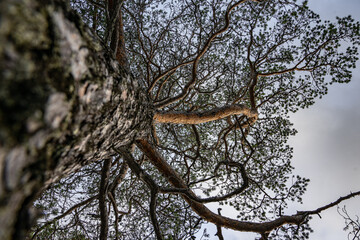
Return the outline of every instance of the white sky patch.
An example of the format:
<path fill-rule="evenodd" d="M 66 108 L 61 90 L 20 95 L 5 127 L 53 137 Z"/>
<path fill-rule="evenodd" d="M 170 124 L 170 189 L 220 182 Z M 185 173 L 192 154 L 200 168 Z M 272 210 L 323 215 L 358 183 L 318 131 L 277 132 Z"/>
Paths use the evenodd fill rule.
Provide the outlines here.
<path fill-rule="evenodd" d="M 294 209 L 303 210 L 311 210 L 336 200 L 340 197 L 350 193 L 350 191 L 360 191 L 360 104 L 360 66 L 354 73 L 353 81 L 345 85 L 335 85 L 329 89 L 329 94 L 322 99 L 317 101 L 310 109 L 300 111 L 292 116 L 291 118 L 299 132 L 296 136 L 290 139 L 290 145 L 294 147 L 294 155 L 293 164 L 295 168 L 295 173 L 311 179 L 310 184 L 304 198 L 304 204 L 295 206 Z M 321 214 L 322 218 L 316 217 L 310 223 L 315 232 L 309 237 L 314 240 L 321 239 L 334 240 L 347 239 L 347 232 L 343 232 L 344 224 L 344 220 L 337 212 L 335 207 Z M 360 215 L 360 211 L 358 207 L 360 204 L 360 198 L 356 198 L 347 201 L 339 206 L 346 205 L 350 215 Z"/>

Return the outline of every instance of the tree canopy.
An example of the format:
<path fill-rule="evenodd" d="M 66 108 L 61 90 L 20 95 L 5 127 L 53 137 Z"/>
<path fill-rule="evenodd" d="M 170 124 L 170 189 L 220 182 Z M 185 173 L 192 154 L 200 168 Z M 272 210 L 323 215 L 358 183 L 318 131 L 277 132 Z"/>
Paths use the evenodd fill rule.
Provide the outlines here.
<path fill-rule="evenodd" d="M 122 70 L 111 74 L 127 75 L 130 82 L 139 85 L 143 95 L 134 95 L 133 100 L 149 104 L 142 108 L 123 107 L 123 112 L 145 115 L 153 119 L 147 126 L 147 133 L 131 137 L 123 144 L 113 144 L 112 140 L 123 136 L 116 130 L 128 128 L 125 120 L 116 127 L 102 128 L 101 132 L 112 136 L 101 141 L 94 129 L 108 120 L 94 123 L 87 128 L 79 127 L 80 131 L 95 131 L 86 141 L 95 141 L 90 161 L 71 171 L 58 181 L 52 181 L 34 203 L 43 214 L 27 236 L 32 239 L 192 239 L 206 220 L 217 225 L 217 238 L 222 239 L 221 227 L 259 234 L 259 239 L 307 239 L 311 231 L 311 217 L 347 199 L 360 194 L 355 192 L 319 208 L 296 212 L 291 215 L 283 215 L 290 201 L 301 202 L 309 180 L 292 174 L 292 148 L 287 143 L 288 138 L 296 134 L 288 114 L 310 106 L 326 93 L 330 84 L 350 82 L 357 58 L 360 41 L 360 24 L 349 17 L 337 18 L 336 22 L 324 21 L 308 7 L 307 1 L 285 0 L 111 0 L 70 0 L 70 7 L 80 15 L 93 40 L 114 58 Z M 116 105 L 127 101 L 128 94 L 125 86 L 117 97 L 123 100 L 100 112 L 92 111 L 88 118 L 96 118 L 116 110 Z M 233 219 L 221 215 L 221 206 L 233 209 L 237 217 Z M 208 210 L 207 203 L 218 203 L 218 213 Z M 1 115 L 1 125 L 13 121 Z M 11 134 L 2 129 L 0 136 L 7 139 Z M 93 73 L 86 78 L 104 78 Z M 137 125 L 133 123 L 131 131 L 137 132 Z M 7 94 L 0 91 L 2 98 L 10 98 Z M 20 132 L 19 128 L 13 127 L 11 131 Z M 107 70 L 94 68 L 93 72 Z"/>

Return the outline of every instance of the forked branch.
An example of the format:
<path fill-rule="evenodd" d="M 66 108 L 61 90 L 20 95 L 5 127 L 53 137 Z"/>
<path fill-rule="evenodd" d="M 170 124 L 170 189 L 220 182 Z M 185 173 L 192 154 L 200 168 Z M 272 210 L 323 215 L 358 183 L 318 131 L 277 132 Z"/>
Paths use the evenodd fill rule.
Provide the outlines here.
<path fill-rule="evenodd" d="M 240 5 L 246 2 L 248 0 L 241 0 L 229 6 L 225 13 L 224 19 L 225 23 L 223 27 L 214 33 L 209 37 L 205 43 L 205 44 L 201 49 L 198 54 L 193 61 L 192 72 L 192 77 L 190 81 L 186 84 L 184 88 L 180 94 L 171 98 L 164 99 L 163 101 L 155 105 L 156 108 L 163 108 L 171 104 L 184 98 L 187 94 L 189 90 L 195 86 L 197 78 L 197 70 L 200 60 L 210 47 L 212 43 L 216 37 L 223 33 L 227 31 L 230 25 L 230 15 L 233 10 Z"/>

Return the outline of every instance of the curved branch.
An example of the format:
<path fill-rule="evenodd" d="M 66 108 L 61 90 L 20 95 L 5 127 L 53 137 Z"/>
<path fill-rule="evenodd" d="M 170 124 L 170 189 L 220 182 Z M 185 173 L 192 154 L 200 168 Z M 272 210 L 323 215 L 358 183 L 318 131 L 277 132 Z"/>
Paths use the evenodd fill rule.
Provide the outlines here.
<path fill-rule="evenodd" d="M 228 117 L 234 115 L 242 114 L 246 115 L 249 119 L 253 119 L 253 122 L 255 122 L 258 116 L 257 110 L 253 110 L 244 105 L 231 105 L 229 106 L 221 107 L 206 111 L 202 111 L 190 112 L 191 113 L 185 112 L 178 112 L 174 111 L 170 112 L 157 111 L 154 116 L 154 120 L 158 123 L 164 123 L 185 124 L 197 124 L 209 122 Z"/>
<path fill-rule="evenodd" d="M 150 215 L 151 219 L 154 229 L 156 236 L 158 240 L 162 240 L 163 238 L 160 229 L 158 221 L 156 215 L 156 196 L 157 194 L 155 190 L 151 189 L 151 193 L 150 210 Z"/>
<path fill-rule="evenodd" d="M 115 226 L 116 237 L 115 239 L 117 240 L 119 235 L 118 223 L 119 221 L 119 212 L 117 206 L 117 204 L 114 198 L 114 197 L 110 191 L 108 193 L 108 197 L 110 200 L 112 205 L 115 212 L 115 222 L 114 220 Z"/>
<path fill-rule="evenodd" d="M 293 215 L 284 215 L 274 220 L 262 223 L 243 221 L 239 221 L 216 214 L 211 211 L 203 204 L 193 200 L 186 195 L 182 195 L 183 198 L 198 215 L 204 220 L 213 223 L 218 226 L 222 226 L 228 228 L 239 231 L 254 232 L 262 234 L 271 232 L 273 230 L 286 224 L 299 225 L 303 223 L 309 215 L 318 214 L 319 212 L 331 207 L 345 200 L 355 196 L 360 195 L 360 191 L 338 199 L 337 201 L 313 211 L 298 212 Z M 146 154 L 152 164 L 160 171 L 170 184 L 177 188 L 187 188 L 185 183 L 177 173 L 161 156 L 153 147 L 150 143 L 143 139 L 137 140 L 138 147 Z M 195 195 L 192 191 L 191 194 Z"/>

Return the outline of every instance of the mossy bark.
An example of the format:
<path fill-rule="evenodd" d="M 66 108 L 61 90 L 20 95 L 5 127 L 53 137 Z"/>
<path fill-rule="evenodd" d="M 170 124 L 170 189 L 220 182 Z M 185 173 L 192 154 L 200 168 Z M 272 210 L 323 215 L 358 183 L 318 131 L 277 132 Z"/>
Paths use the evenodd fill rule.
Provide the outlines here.
<path fill-rule="evenodd" d="M 152 106 L 148 98 L 129 73 L 120 67 L 107 51 L 82 23 L 81 19 L 65 5 L 63 1 L 5 0 L 0 2 L 0 239 L 21 239 L 29 228 L 34 215 L 30 209 L 31 203 L 42 190 L 62 177 L 93 161 L 110 157 L 114 154 L 111 148 L 129 145 L 137 138 L 146 136 L 150 128 L 153 116 Z"/>

